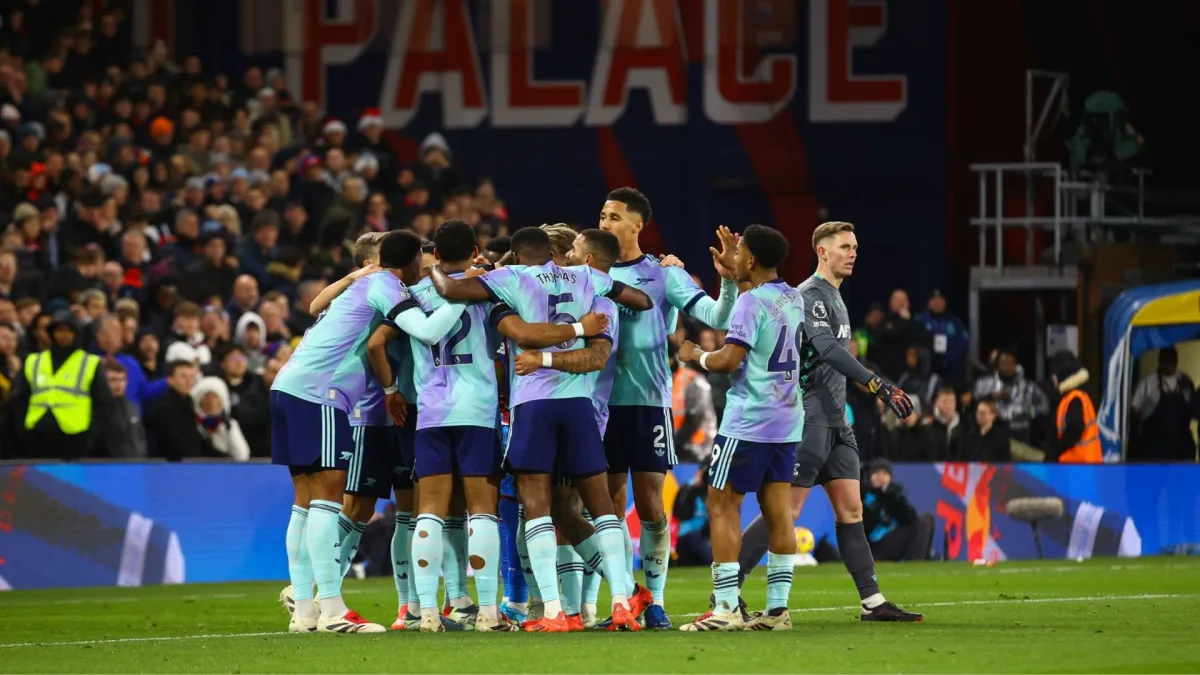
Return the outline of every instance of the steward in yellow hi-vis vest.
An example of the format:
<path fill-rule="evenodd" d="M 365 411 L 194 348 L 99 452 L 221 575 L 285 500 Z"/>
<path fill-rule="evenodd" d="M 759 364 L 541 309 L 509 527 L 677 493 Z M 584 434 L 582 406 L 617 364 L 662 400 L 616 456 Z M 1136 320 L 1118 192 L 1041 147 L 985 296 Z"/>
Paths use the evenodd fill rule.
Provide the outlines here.
<path fill-rule="evenodd" d="M 93 457 L 96 436 L 110 407 L 111 396 L 101 359 L 85 351 L 79 344 L 79 329 L 68 309 L 54 313 L 48 328 L 51 340 L 51 349 L 28 355 L 18 376 L 12 423 L 19 437 L 17 459 L 44 459 L 53 458 L 71 459 Z"/>

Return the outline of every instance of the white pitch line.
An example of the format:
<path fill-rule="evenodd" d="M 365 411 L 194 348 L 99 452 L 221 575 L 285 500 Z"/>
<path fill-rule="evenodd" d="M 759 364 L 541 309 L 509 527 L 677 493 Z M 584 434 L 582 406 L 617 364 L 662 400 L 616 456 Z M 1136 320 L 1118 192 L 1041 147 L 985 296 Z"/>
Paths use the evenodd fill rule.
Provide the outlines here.
<path fill-rule="evenodd" d="M 1117 600 L 1135 600 L 1176 599 L 1194 597 L 1200 594 L 1138 594 L 1130 595 L 1082 596 L 1076 597 L 1021 598 L 986 600 L 974 600 L 943 602 L 921 603 L 915 608 L 920 609 L 930 607 L 951 607 L 981 605 L 1058 603 L 1073 602 L 1095 602 Z M 841 611 L 852 611 L 859 608 L 855 606 L 840 606 L 838 607 L 815 607 L 791 609 L 789 613 L 799 613 Z M 680 614 L 685 617 L 702 615 L 699 613 Z"/>
<path fill-rule="evenodd" d="M 0 649 L 32 647 L 73 646 L 195 640 L 260 637 L 290 635 L 292 633 L 281 632 L 261 632 L 234 634 L 218 634 L 124 638 L 93 640 L 46 642 L 0 643 Z M 1178 599 L 1196 597 L 1200 594 L 1138 594 L 1136 595 L 1117 595 L 1037 598 L 1003 600 L 1005 599 L 923 603 L 919 608 L 1007 604 L 1060 603 L 1075 602 L 1094 602 L 1120 600 Z M 850 611 L 857 609 L 853 606 L 829 606 L 792 609 L 791 613 Z M 699 616 L 698 612 L 678 615 L 684 617 Z"/>

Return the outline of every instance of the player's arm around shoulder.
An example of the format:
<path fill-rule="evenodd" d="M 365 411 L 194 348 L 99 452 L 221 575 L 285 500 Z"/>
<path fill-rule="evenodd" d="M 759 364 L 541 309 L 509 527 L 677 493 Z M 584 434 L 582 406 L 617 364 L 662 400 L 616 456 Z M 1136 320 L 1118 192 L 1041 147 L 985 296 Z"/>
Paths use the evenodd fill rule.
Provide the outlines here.
<path fill-rule="evenodd" d="M 514 341 L 523 349 L 544 349 L 573 339 L 577 337 L 592 336 L 607 332 L 609 328 L 609 319 L 606 315 L 594 312 L 587 314 L 578 322 L 572 324 L 532 323 L 525 322 L 518 314 L 510 310 L 504 311 L 507 306 L 502 304 L 492 310 L 492 322 L 500 334 Z"/>
<path fill-rule="evenodd" d="M 505 270 L 497 270 L 481 276 L 458 278 L 452 277 L 439 267 L 435 265 L 430 270 L 429 280 L 439 295 L 452 302 L 482 302 L 493 298 L 493 289 L 487 280 L 490 275 L 497 275 L 493 280 L 505 275 Z M 508 275 L 513 272 L 508 270 Z"/>
<path fill-rule="evenodd" d="M 606 335 L 590 338 L 584 348 L 566 352 L 549 352 L 525 351 L 515 357 L 514 366 L 517 375 L 528 375 L 542 368 L 546 368 L 576 374 L 595 372 L 603 369 L 611 353 L 612 345 L 611 339 Z"/>
<path fill-rule="evenodd" d="M 639 289 L 627 285 L 612 278 L 607 274 L 598 270 L 587 268 L 594 281 L 598 295 L 605 297 L 634 311 L 648 311 L 654 307 L 653 299 L 647 294 Z"/>

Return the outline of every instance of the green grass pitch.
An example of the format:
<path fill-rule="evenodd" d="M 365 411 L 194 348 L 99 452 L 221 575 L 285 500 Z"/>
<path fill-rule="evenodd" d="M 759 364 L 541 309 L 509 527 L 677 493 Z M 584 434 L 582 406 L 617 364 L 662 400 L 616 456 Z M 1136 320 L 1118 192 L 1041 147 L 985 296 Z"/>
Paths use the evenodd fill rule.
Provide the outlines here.
<path fill-rule="evenodd" d="M 286 616 L 276 599 L 283 582 L 16 592 L 0 593 L 0 672 L 233 672 L 346 673 L 369 672 L 541 673 L 806 672 L 1200 672 L 1196 606 L 1200 596 L 1200 558 L 1001 563 L 992 568 L 975 568 L 963 563 L 881 565 L 878 576 L 888 598 L 928 616 L 922 624 L 864 624 L 858 620 L 854 587 L 840 564 L 797 570 L 790 600 L 795 628 L 791 633 L 686 634 L 682 633 L 473 634 L 287 635 Z M 667 590 L 667 606 L 677 624 L 706 609 L 710 585 L 708 569 L 672 569 Z M 346 582 L 347 601 L 367 618 L 389 625 L 395 614 L 395 595 L 389 578 Z M 761 606 L 766 590 L 760 573 L 747 584 L 744 595 L 752 608 Z"/>

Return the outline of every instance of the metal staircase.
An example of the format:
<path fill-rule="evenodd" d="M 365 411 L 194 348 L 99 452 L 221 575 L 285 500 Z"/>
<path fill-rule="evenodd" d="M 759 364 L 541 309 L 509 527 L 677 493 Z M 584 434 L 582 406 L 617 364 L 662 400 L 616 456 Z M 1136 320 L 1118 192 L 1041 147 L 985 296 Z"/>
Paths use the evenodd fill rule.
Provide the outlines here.
<path fill-rule="evenodd" d="M 1080 250 L 1119 231 L 1134 237 L 1171 235 L 1179 241 L 1200 240 L 1200 217 L 1152 217 L 1146 215 L 1145 183 L 1151 172 L 1144 169 L 1131 169 L 1136 187 L 1111 185 L 1104 175 L 1081 171 L 1076 176 L 1058 162 L 1036 161 L 1036 145 L 1044 129 L 1066 113 L 1069 74 L 1029 69 L 1026 73 L 1026 108 L 1024 161 L 1015 163 L 986 163 L 969 165 L 979 180 L 978 214 L 969 220 L 978 237 L 978 264 L 971 268 L 968 311 L 970 363 L 980 362 L 981 294 L 993 292 L 1040 291 L 1076 292 L 1079 281 L 1077 263 Z M 1005 230 L 1017 227 L 1026 230 L 1024 255 L 1005 249 Z M 1045 368 L 1044 340 L 1034 340 L 1037 345 L 1035 372 L 1041 377 Z M 1006 213 L 1005 200 L 1020 193 L 1024 207 L 1021 214 Z M 1048 232 L 1052 243 L 1047 251 L 1034 250 L 1036 231 Z M 1038 83 L 1049 83 L 1049 90 L 1034 116 Z M 1046 215 L 1036 215 L 1039 195 L 1053 202 Z M 1006 263 L 1006 254 L 1024 258 L 1021 264 Z M 1039 334 L 1043 333 L 1041 302 L 1038 298 Z"/>

